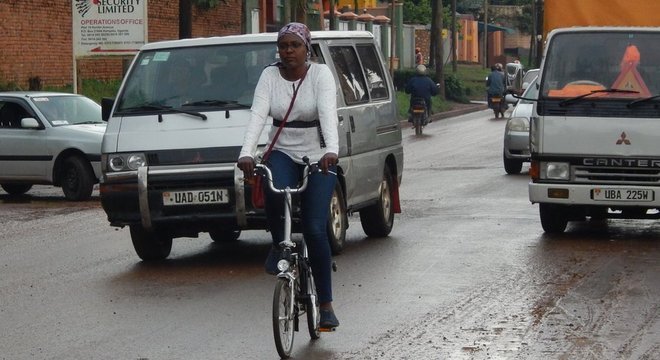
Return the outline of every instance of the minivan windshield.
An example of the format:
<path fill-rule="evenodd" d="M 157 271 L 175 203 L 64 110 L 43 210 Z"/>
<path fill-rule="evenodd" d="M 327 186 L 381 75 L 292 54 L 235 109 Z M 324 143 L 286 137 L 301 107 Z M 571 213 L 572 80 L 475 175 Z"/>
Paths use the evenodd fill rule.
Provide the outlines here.
<path fill-rule="evenodd" d="M 620 99 L 632 100 L 649 97 L 660 93 L 660 32 L 640 31 L 613 31 L 559 33 L 550 41 L 541 83 L 541 97 L 570 99 L 570 104 L 583 99 L 590 101 Z"/>
<path fill-rule="evenodd" d="M 136 60 L 122 92 L 119 96 L 116 113 L 137 113 L 149 111 L 173 109 L 196 110 L 203 108 L 245 108 L 251 106 L 255 86 L 264 67 L 277 61 L 277 51 L 275 43 L 246 43 L 238 44 L 172 48 L 142 51 Z"/>

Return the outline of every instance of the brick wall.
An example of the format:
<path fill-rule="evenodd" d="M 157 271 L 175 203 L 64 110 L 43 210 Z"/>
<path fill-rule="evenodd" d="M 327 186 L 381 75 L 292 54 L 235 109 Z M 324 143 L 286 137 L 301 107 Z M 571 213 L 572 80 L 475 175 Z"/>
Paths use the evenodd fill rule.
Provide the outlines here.
<path fill-rule="evenodd" d="M 29 78 L 40 77 L 42 85 L 59 86 L 71 84 L 73 80 L 72 29 L 72 0 L 45 1 L 41 0 L 0 0 L 0 83 L 14 83 L 27 90 Z M 204 10 L 193 7 L 193 22 L 192 33 L 193 37 L 241 34 L 242 0 L 228 0 L 223 4 L 209 10 Z M 148 0 L 148 42 L 178 38 L 178 0 Z M 81 59 L 78 63 L 78 76 L 82 79 L 92 78 L 101 80 L 118 79 L 122 76 L 123 56 Z"/>

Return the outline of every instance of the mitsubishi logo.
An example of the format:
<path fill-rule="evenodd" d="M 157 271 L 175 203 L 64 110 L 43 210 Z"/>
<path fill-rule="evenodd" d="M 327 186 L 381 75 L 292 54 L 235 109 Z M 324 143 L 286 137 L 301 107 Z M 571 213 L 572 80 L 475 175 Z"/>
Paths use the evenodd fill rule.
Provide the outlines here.
<path fill-rule="evenodd" d="M 617 145 L 625 144 L 626 145 L 631 145 L 631 143 L 627 138 L 627 136 L 625 132 L 622 132 L 619 139 L 616 142 Z"/>

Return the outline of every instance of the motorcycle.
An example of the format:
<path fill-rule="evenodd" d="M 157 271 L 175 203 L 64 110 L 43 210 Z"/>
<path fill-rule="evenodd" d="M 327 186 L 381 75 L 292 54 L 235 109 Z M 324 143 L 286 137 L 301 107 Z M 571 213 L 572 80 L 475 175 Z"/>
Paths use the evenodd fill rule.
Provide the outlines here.
<path fill-rule="evenodd" d="M 428 120 L 428 116 L 425 99 L 421 98 L 412 98 L 411 101 L 411 108 L 410 108 L 412 124 L 415 130 L 415 135 L 421 135 L 423 127 L 427 124 Z"/>
<path fill-rule="evenodd" d="M 500 95 L 491 95 L 490 98 L 490 104 L 489 104 L 494 113 L 495 117 L 495 118 L 504 117 L 504 114 L 507 108 L 506 102 L 504 101 L 504 97 Z"/>

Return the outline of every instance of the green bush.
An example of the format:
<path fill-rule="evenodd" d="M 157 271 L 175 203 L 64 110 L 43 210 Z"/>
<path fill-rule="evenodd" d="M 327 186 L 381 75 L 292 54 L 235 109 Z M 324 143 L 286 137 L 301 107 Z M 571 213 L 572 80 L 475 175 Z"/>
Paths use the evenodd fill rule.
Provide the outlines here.
<path fill-rule="evenodd" d="M 445 95 L 447 99 L 463 103 L 468 103 L 469 101 L 466 93 L 466 89 L 460 79 L 456 74 L 451 73 L 445 75 L 444 83 L 445 85 Z"/>
<path fill-rule="evenodd" d="M 14 91 L 23 90 L 16 83 L 12 82 L 5 82 L 4 80 L 0 79 L 0 91 Z"/>
<path fill-rule="evenodd" d="M 463 83 L 458 75 L 451 73 L 444 73 L 445 97 L 448 100 L 464 103 L 469 103 L 468 92 Z M 416 75 L 416 69 L 402 69 L 394 72 L 393 79 L 394 84 L 397 90 L 401 91 L 405 91 L 405 86 L 409 78 Z M 428 76 L 435 81 L 436 78 L 434 69 L 429 69 L 426 70 Z"/>

